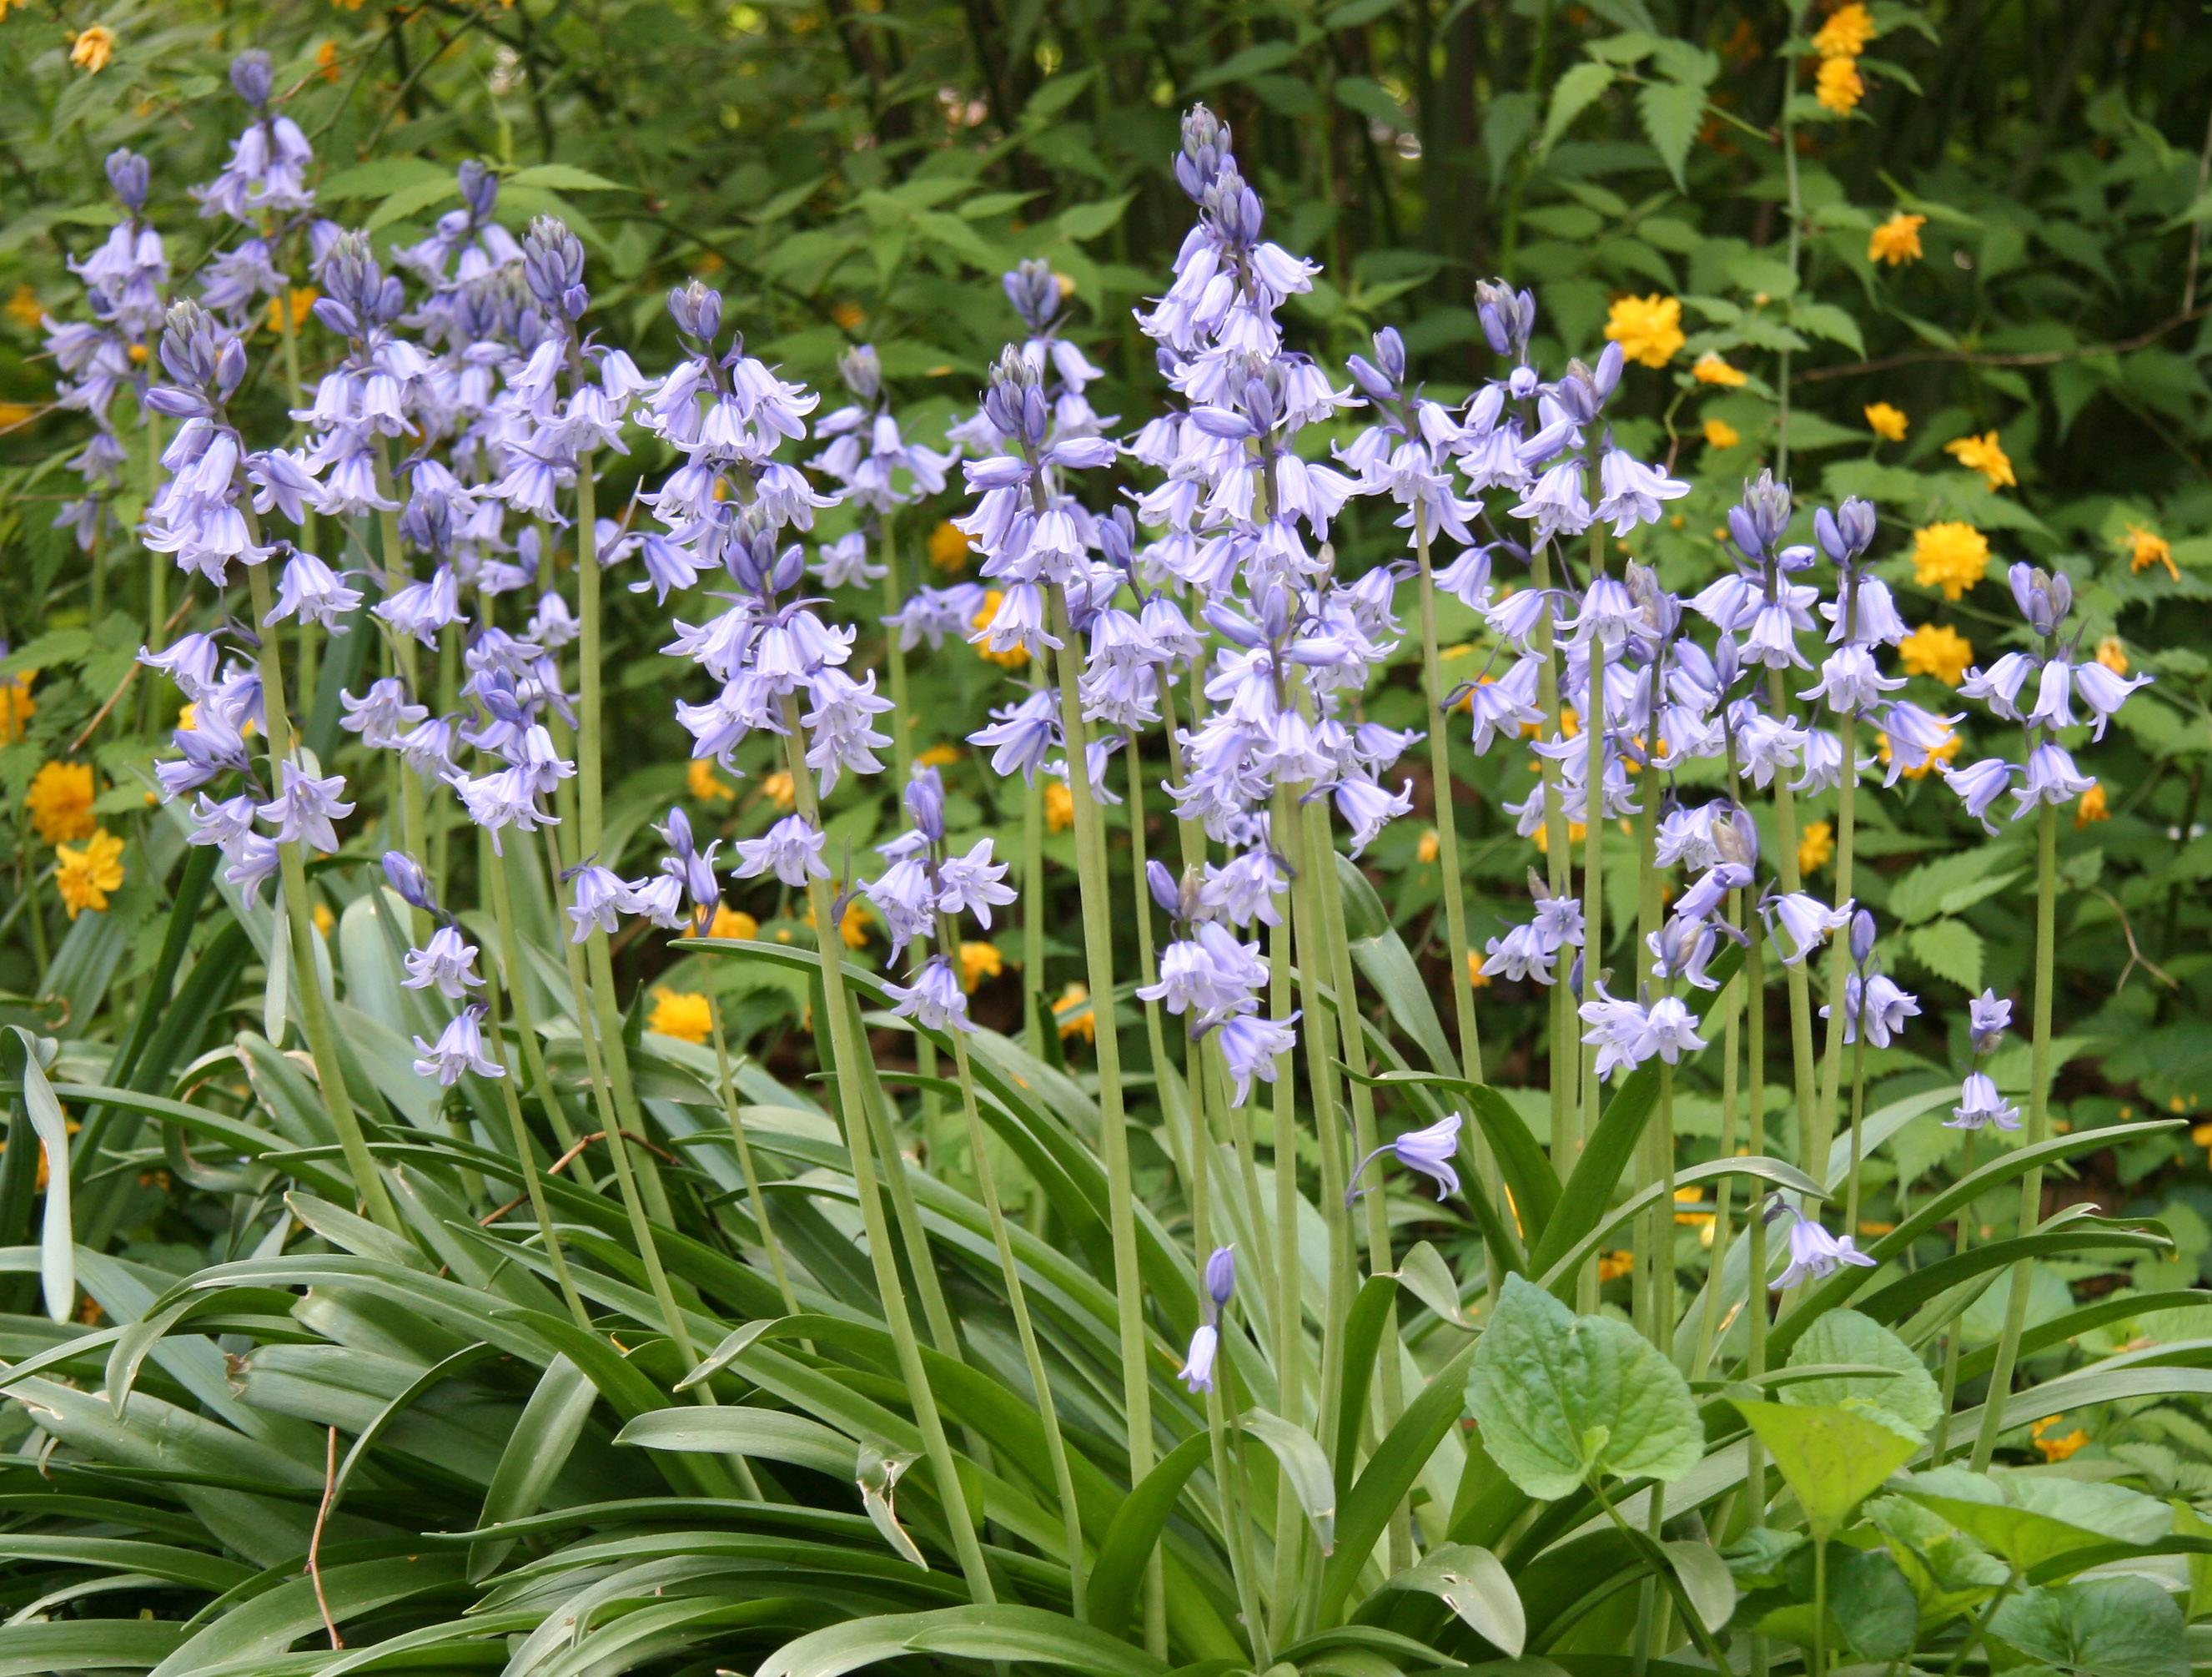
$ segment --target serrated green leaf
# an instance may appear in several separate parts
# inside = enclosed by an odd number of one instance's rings
[[[1794,298],[1789,315],[1792,324],[1812,334],[1845,345],[1862,357],[1865,354],[1863,338],[1856,320],[1847,311],[1835,304]]]
[[[1702,123],[1707,99],[1703,87],[1676,82],[1649,82],[1638,89],[1637,106],[1644,131],[1679,188],[1685,187],[1684,165]]]
[[[1538,145],[1539,155],[1547,154],[1581,113],[1601,96],[1613,83],[1614,72],[1604,64],[1584,61],[1571,67],[1556,82]]]
[[[1668,1360],[1626,1323],[1600,1316],[1577,1316],[1547,1291],[1518,1276],[1509,1276],[1470,1367],[1466,1396],[1486,1448],[1513,1482],[1528,1496],[1555,1500],[1595,1476],[1647,1477],[1667,1483],[1691,1471],[1702,1455],[1703,1434],[1686,1382]]]
[[[1978,991],[1983,983],[1984,942],[1979,933],[1961,919],[1946,918],[1911,929],[1909,945],[1915,958],[1933,973],[1969,991]]]

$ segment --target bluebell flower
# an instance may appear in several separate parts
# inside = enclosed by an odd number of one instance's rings
[[[1981,823],[1986,832],[1995,835],[1998,828],[1988,819],[1987,811],[2010,786],[2019,767],[2002,759],[1984,759],[1960,770],[1938,765],[1945,782],[1961,800],[1968,814]]]
[[[2009,999],[1998,997],[1992,990],[1985,989],[1980,996],[1970,999],[1970,1034],[1973,1052],[1978,1056],[1991,1052],[2011,1024],[2012,1003]]]
[[[1960,1101],[1953,1108],[1953,1117],[1945,1122],[1944,1127],[1976,1131],[1992,1125],[2000,1131],[2013,1131],[2021,1129],[2021,1118],[2017,1108],[2004,1100],[1992,1079],[1979,1070],[1970,1072],[1963,1080]]]
[[[504,1077],[506,1068],[486,1053],[481,1028],[483,1009],[472,1003],[451,1020],[434,1046],[417,1034],[412,1040],[418,1056],[412,1066],[417,1076],[436,1078],[442,1086],[453,1087],[468,1072],[488,1077]]]
[[[1759,906],[1770,928],[1770,934],[1784,967],[1801,963],[1833,933],[1850,921],[1855,904],[1849,899],[1832,907],[1812,895],[1800,892],[1772,895]]]
[[[951,961],[942,954],[932,955],[910,985],[885,985],[885,992],[894,998],[893,1012],[900,1016],[915,1018],[924,1027],[933,1029],[951,1028],[970,1033],[976,1028],[968,1015],[967,999]]]
[[[617,929],[623,907],[629,894],[629,887],[614,871],[596,863],[586,863],[575,869],[571,879],[571,902],[565,911],[574,924],[570,942],[580,944],[586,942],[594,930],[611,934]]]
[[[1191,1393],[1214,1391],[1213,1369],[1218,1350],[1218,1332],[1211,1321],[1201,1323],[1194,1332],[1183,1365],[1177,1374]]]
[[[1279,1061],[1291,1052],[1297,1040],[1292,1027],[1300,1014],[1295,1010],[1282,1021],[1266,1019],[1255,1013],[1240,1014],[1221,1021],[1210,1030],[1232,1082],[1231,1098],[1232,1106],[1242,1107],[1249,1101],[1254,1079],[1271,1084],[1275,1081]]]
[[[827,838],[804,817],[794,813],[779,819],[760,838],[735,840],[734,850],[739,860],[732,871],[736,878],[748,878],[771,873],[783,884],[793,888],[805,888],[810,878],[828,878],[830,871],[821,858]]]
[[[2045,741],[2031,750],[2021,785],[2012,792],[2020,814],[2040,802],[2057,805],[2070,802],[2082,796],[2095,784],[2094,779],[2080,774],[2069,753],[2053,741]]]
[[[1464,1116],[1454,1112],[1422,1128],[1403,1133],[1369,1154],[1354,1166],[1349,1176],[1355,1185],[1370,1164],[1386,1152],[1392,1154],[1401,1166],[1426,1176],[1436,1184],[1439,1201],[1459,1191],[1461,1184],[1454,1162]],[[1347,1192],[1347,1203],[1358,1192],[1355,1189]]]
[[[1777,1292],[1810,1280],[1824,1279],[1844,1265],[1873,1268],[1875,1259],[1857,1251],[1851,1236],[1831,1237],[1820,1224],[1795,1214],[1788,1233],[1789,1263],[1769,1284]]]
[[[381,858],[381,869],[392,889],[410,907],[435,913],[436,905],[429,881],[420,863],[403,851],[388,850]]]
[[[434,929],[423,948],[409,949],[403,962],[409,975],[402,981],[404,988],[426,988],[434,986],[448,999],[460,1000],[470,989],[482,986],[483,980],[473,971],[478,946],[465,942],[457,927],[449,923]]]
[[[257,808],[261,819],[276,826],[276,843],[298,843],[320,852],[335,852],[339,844],[332,822],[351,814],[355,804],[341,797],[345,784],[343,776],[315,777],[309,774],[293,759],[282,764],[280,791],[275,799]]]
[[[1905,1020],[1921,1012],[1917,1000],[1882,973],[1863,976],[1855,971],[1846,976],[1844,987],[1844,1042],[1848,1045],[1856,1042],[1863,1028],[1867,1041],[1876,1048],[1887,1048],[1903,1028]],[[1830,1016],[1831,1006],[1824,1004],[1820,1010],[1822,1018]]]

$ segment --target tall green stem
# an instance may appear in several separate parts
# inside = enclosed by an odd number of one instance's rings
[[[1055,1495],[1062,1508],[1073,1613],[1077,1619],[1086,1619],[1086,1563],[1083,1535],[1069,1457],[1057,1411],[1057,1403],[1034,1326],[981,1122],[970,1058],[963,1033],[951,1033],[955,1069],[979,1194],[989,1223],[1008,1300],[1039,1413]],[[957,938],[949,920],[939,918],[939,950],[957,967]]]
[[[2057,808],[2045,800],[2038,808],[2038,887],[2036,910],[2035,991],[2028,1113],[2023,1143],[2031,1149],[2048,1139],[2055,958]],[[2030,1292],[2030,1259],[2021,1259],[2011,1268],[2005,1317],[1971,1464],[1977,1472],[1987,1468],[2002,1433]],[[2018,1231],[2022,1236],[2033,1232],[2040,1220],[2044,1171],[2039,1164],[2031,1167],[2021,1179]]]
[[[308,1046],[323,1103],[339,1141],[356,1189],[374,1221],[392,1233],[401,1232],[401,1222],[372,1156],[348,1089],[321,984],[302,848],[296,839],[278,844],[284,918],[289,932],[290,960],[301,1028]],[[283,765],[294,762],[296,746],[286,701],[281,643],[283,625],[265,623],[273,608],[273,592],[264,563],[247,568],[253,620],[259,638],[258,666],[268,747],[267,764],[272,796],[283,796]]]
[[[813,916],[826,1021],[836,1089],[872,1265],[885,1320],[965,1582],[975,1602],[989,1604],[997,1598],[915,1332],[878,1179],[873,1133],[860,1078],[866,1050],[860,1040],[844,979],[842,942],[827,880],[810,875],[806,892]],[[787,758],[799,815],[819,832],[820,810],[811,770],[804,759],[796,702],[787,695],[784,703]]]
[[[1050,594],[1051,632],[1060,643],[1056,659],[1067,779],[1073,799],[1082,922],[1094,1020],[1101,1118],[1101,1153],[1108,1180],[1109,1217],[1132,1484],[1141,1482],[1155,1461],[1141,1279],[1139,1271],[1133,1185],[1115,1011],[1111,892],[1103,847],[1103,828],[1089,763],[1089,732],[1079,697],[1079,653],[1064,589],[1055,585]],[[1156,1654],[1164,1651],[1165,1631],[1159,1564],[1156,1552],[1146,1577],[1146,1641]]]
[[[1440,867],[1439,883],[1443,902],[1462,1074],[1472,1083],[1484,1081],[1456,826],[1456,814],[1437,622],[1437,605],[1425,508],[1415,508],[1415,541],[1431,765]],[[1477,1147],[1486,1186],[1495,1198],[1495,1165],[1486,1148]]]
[[[775,1232],[770,1211],[738,1109],[732,1064],[728,1052],[718,1002],[708,997],[710,1030],[717,1062],[718,1088],[754,1218],[781,1300],[787,1314],[798,1315],[799,1308],[781,1242]]]

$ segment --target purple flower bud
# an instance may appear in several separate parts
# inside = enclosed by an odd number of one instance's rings
[[[1210,1255],[1204,1268],[1204,1283],[1206,1292],[1217,1309],[1228,1305],[1233,1294],[1236,1282],[1236,1265],[1233,1247],[1224,1246],[1216,1248]]]
[[[671,289],[668,301],[671,314],[679,332],[703,344],[711,344],[719,332],[722,302],[721,295],[695,278],[685,287]]]
[[[917,832],[933,845],[941,842],[945,835],[944,815],[945,795],[942,777],[933,765],[915,767],[903,795],[904,807]]]
[[[1861,908],[1855,912],[1850,922],[1850,950],[1855,965],[1863,968],[1872,954],[1876,941],[1877,929],[1875,917],[1869,910]]]
[[[149,186],[149,166],[144,158],[125,149],[119,149],[109,154],[105,165],[106,178],[125,208],[135,216],[143,210]]]
[[[244,102],[258,113],[267,106],[273,90],[270,56],[264,52],[254,50],[241,53],[234,59],[229,69],[229,80],[234,89]]]
[[[410,906],[422,911],[434,912],[436,906],[426,874],[418,863],[403,851],[393,850],[386,851],[381,860],[384,873],[392,889]]]
[[[1175,877],[1162,862],[1156,858],[1148,860],[1146,871],[1147,886],[1153,900],[1162,911],[1174,919],[1182,919],[1184,908]]]
[[[1625,367],[1625,354],[1621,344],[1616,340],[1607,344],[1592,374],[1592,381],[1601,400],[1607,399],[1618,386]]]
[[[459,164],[457,173],[459,192],[473,219],[479,223],[489,223],[493,216],[499,192],[499,180],[495,174],[478,160],[468,159]]]

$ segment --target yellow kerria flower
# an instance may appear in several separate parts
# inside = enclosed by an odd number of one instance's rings
[[[795,782],[790,771],[779,770],[766,775],[760,783],[762,791],[779,811],[788,811],[795,806],[796,797]]]
[[[1825,109],[1839,115],[1847,113],[1856,107],[1864,96],[1864,85],[1853,57],[1838,57],[1823,59],[1816,74],[1815,94],[1817,102]]]
[[[0,745],[13,744],[24,737],[28,722],[35,713],[37,706],[31,692],[32,675],[26,674],[0,683]]]
[[[1467,954],[1466,960],[1471,989],[1480,990],[1489,987],[1492,981],[1491,976],[1482,971],[1484,956],[1481,951],[1470,949]]]
[[[1875,37],[1877,32],[1866,6],[1853,0],[1833,13],[1814,36],[1812,43],[1815,52],[1825,59],[1856,57]]]
[[[300,328],[311,314],[313,305],[321,294],[313,287],[294,287],[289,292],[292,322],[295,330]],[[271,296],[263,313],[264,326],[271,332],[282,332],[283,322],[278,299]]]
[[[957,747],[948,744],[940,744],[930,747],[919,753],[915,759],[918,766],[942,768],[958,762],[961,754]]]
[[[1929,219],[1923,215],[1899,211],[1875,228],[1869,237],[1868,259],[1893,266],[1920,259],[1923,253],[1918,231]]]
[[[1440,838],[1436,829],[1432,827],[1424,830],[1417,842],[1416,862],[1424,865],[1435,863],[1440,853]]]
[[[707,758],[694,758],[689,764],[686,773],[687,792],[695,801],[711,803],[733,801],[736,795],[735,789],[720,778],[716,772],[714,759]]]
[[[842,939],[848,948],[858,949],[866,946],[869,936],[868,928],[872,917],[872,912],[862,900],[856,898],[848,905],[841,918],[839,929]],[[812,907],[810,903],[805,912],[805,924],[811,929],[816,924]]]
[[[2077,1452],[2088,1442],[2087,1434],[2078,1427],[2064,1436],[2045,1436],[2063,1418],[2063,1415],[2048,1417],[2035,1423],[2031,1429],[2033,1442],[2048,1462],[2063,1461]]]
[[[73,35],[70,56],[71,64],[88,73],[96,73],[106,67],[112,58],[116,40],[115,34],[105,26],[94,25]]]
[[[1717,353],[1708,351],[1697,358],[1691,369],[1693,378],[1698,382],[1726,387],[1740,387],[1747,382],[1748,374],[1731,365]]]
[[[1587,835],[1587,826],[1583,821],[1569,820],[1568,825],[1568,838],[1571,845],[1578,847],[1583,844]],[[1533,835],[1534,845],[1540,853],[1548,854],[1549,826],[1547,822],[1538,826]]]
[[[1655,293],[1646,296],[1625,296],[1612,302],[1604,335],[1609,340],[1620,343],[1626,358],[1650,368],[1662,368],[1683,347],[1686,338],[1680,328],[1681,306],[1678,299]]]
[[[2018,485],[2011,461],[2000,445],[1997,432],[1993,430],[1979,436],[1970,435],[1943,445],[1945,450],[1968,469],[1981,472],[1991,491]]]
[[[1929,675],[1950,686],[1958,687],[1973,661],[1973,650],[1969,642],[1955,630],[1947,625],[1930,624],[1912,631],[1899,644],[1901,661],[1907,675]]]
[[[18,283],[5,305],[6,314],[17,326],[27,332],[40,330],[46,312],[33,289],[27,283]]]
[[[1901,411],[1885,401],[1866,406],[1863,410],[1867,424],[1878,437],[1892,442],[1899,442],[1905,439],[1909,424],[1908,417]]]
[[[1020,668],[1030,662],[1030,654],[1017,644],[1000,652],[993,650],[986,642],[976,642],[976,654],[985,661],[1008,668]],[[988,591],[981,605],[971,620],[971,627],[979,632],[988,630],[995,619],[1003,600],[1002,591],[994,588]]]
[[[2130,573],[2140,573],[2154,564],[2162,564],[2172,579],[2179,581],[2179,570],[2172,557],[2170,543],[2159,534],[2144,527],[2130,522],[2118,540],[2118,546],[2130,555]]]
[[[725,905],[718,905],[707,929],[707,936],[713,938],[751,940],[757,937],[760,930],[757,918],[749,913],[732,909]]]
[[[338,81],[338,48],[335,40],[325,39],[318,46],[314,58],[318,71],[327,82],[335,83]]]
[[[1635,1259],[1632,1251],[1622,1249],[1601,1253],[1597,1273],[1602,1284],[1631,1274],[1635,1267]]]
[[[1831,821],[1821,820],[1809,822],[1802,832],[1798,845],[1797,858],[1801,876],[1808,877],[1827,865],[1832,859],[1835,852],[1834,829]]]
[[[1096,1043],[1097,1021],[1087,986],[1079,982],[1070,982],[1054,1006],[1054,1015],[1058,1033],[1064,1041],[1079,1034],[1086,1042]]]
[[[711,1034],[712,1015],[709,999],[702,993],[678,992],[657,985],[653,991],[654,1002],[647,1020],[648,1031],[696,1045],[706,1043]]]
[[[937,569],[947,571],[958,571],[965,567],[971,549],[968,536],[948,520],[939,523],[931,533],[927,543],[927,554],[929,563]]]
[[[57,887],[70,921],[84,908],[103,912],[109,905],[108,893],[120,889],[125,878],[122,863],[123,841],[103,829],[95,829],[81,850],[64,845],[57,848]]]
[[[1919,586],[1940,588],[1947,599],[1954,602],[1985,576],[1990,557],[1988,539],[1972,526],[1960,521],[1943,521],[1916,531],[1912,557],[1915,582]]]
[[[2074,822],[2075,827],[2079,830],[2094,822],[2107,820],[2112,817],[2102,781],[2094,781],[2078,800]]]
[[[2107,636],[2100,641],[2095,650],[2095,661],[2116,676],[2125,676],[2130,666],[2124,644],[2116,636]]]
[[[1941,764],[1947,764],[1955,759],[1962,747],[1962,737],[1954,733],[1948,735],[1943,743],[1927,753],[1921,762],[1904,766],[1899,771],[1905,778],[1916,779],[1925,778]],[[1892,740],[1886,731],[1877,732],[1876,741],[1879,759],[1886,766],[1893,761]]]
[[[1003,954],[994,944],[987,941],[963,941],[957,948],[961,985],[964,992],[973,995],[984,979],[998,978],[1003,972],[1005,965]]]
[[[1724,420],[1716,418],[1708,418],[1703,423],[1703,435],[1707,445],[1716,448],[1727,448],[1734,447],[1741,440],[1736,429]]]
[[[31,781],[24,800],[34,828],[42,841],[52,844],[85,839],[93,833],[97,824],[92,810],[96,790],[91,765],[52,760],[40,767]]]
[[[831,319],[842,329],[848,332],[857,330],[866,319],[864,312],[857,303],[850,301],[837,302],[830,310]]]
[[[1048,830],[1054,832],[1067,831],[1073,826],[1074,805],[1071,789],[1064,780],[1054,778],[1048,781],[1043,790],[1043,806]]]
[[[313,906],[312,918],[315,930],[325,939],[336,924],[336,916],[331,908],[324,902],[317,900]]]

